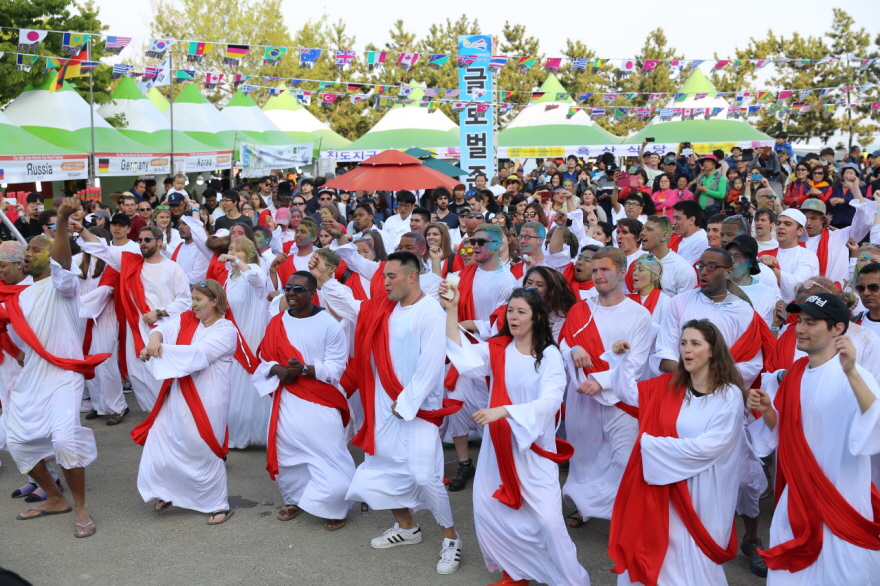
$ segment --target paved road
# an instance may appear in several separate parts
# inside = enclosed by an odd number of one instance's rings
[[[206,526],[207,516],[175,507],[162,514],[153,514],[136,489],[136,478],[141,449],[130,440],[129,431],[145,414],[135,412],[118,427],[107,427],[102,419],[84,423],[94,429],[99,449],[98,460],[87,469],[88,504],[99,531],[93,537],[82,540],[73,538],[74,515],[63,515],[28,521],[17,521],[14,516],[26,508],[26,503],[6,496],[23,483],[8,454],[3,452],[0,473],[0,565],[17,572],[37,586],[64,586],[76,583],[91,586],[147,586],[182,583],[194,586],[235,585],[275,585],[358,586],[481,585],[496,581],[499,576],[487,574],[474,533],[470,488],[450,495],[454,516],[465,545],[461,570],[450,576],[438,576],[435,571],[440,545],[440,532],[429,512],[416,514],[426,536],[420,545],[381,550],[370,549],[369,540],[391,526],[391,514],[377,510],[363,515],[356,504],[344,529],[333,533],[323,530],[323,521],[305,514],[290,522],[280,522],[274,516],[281,505],[279,493],[265,471],[265,450],[234,450],[228,457],[229,495],[236,512],[229,522],[217,527]],[[570,530],[582,564],[588,569],[593,585],[616,585],[616,576],[608,571],[613,565],[605,552],[610,523],[594,519],[582,528]],[[762,586],[765,581],[749,573],[747,560],[741,554],[724,568],[731,586]],[[766,543],[773,499],[762,502],[762,536]],[[454,460],[454,450],[446,449],[447,461]],[[454,464],[447,465],[447,474],[454,474]],[[359,450],[353,451],[356,461],[362,460]]]

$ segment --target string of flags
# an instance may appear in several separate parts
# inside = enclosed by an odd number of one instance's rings
[[[451,62],[459,67],[466,67],[473,64],[477,57],[452,54],[331,49],[256,45],[150,38],[144,55],[156,59],[163,59],[172,45],[186,46],[186,61],[198,63],[217,46],[223,51],[224,63],[233,66],[240,66],[245,57],[251,54],[262,57],[262,64],[276,66],[283,58],[299,56],[299,68],[312,69],[323,56],[333,60],[336,70],[347,71],[362,54],[369,71],[378,71],[390,63],[407,72],[421,62],[431,69],[439,69]],[[862,58],[849,54],[843,57],[828,56],[815,59],[794,58],[721,60],[717,59],[615,59],[564,57],[544,57],[540,64],[543,70],[554,74],[570,63],[572,73],[583,73],[589,70],[594,75],[610,64],[617,64],[617,75],[627,77],[637,73],[649,75],[665,67],[671,79],[677,79],[684,73],[707,63],[712,63],[712,71],[733,71],[748,64],[759,70],[771,64],[780,67],[788,64],[800,67],[838,62],[857,63],[862,71],[876,63],[878,59]],[[105,41],[104,54],[118,55],[136,38],[94,33],[81,33],[9,27],[0,28],[19,31],[18,51],[34,52],[50,33],[62,35],[62,49],[73,56],[92,39]],[[510,64],[526,73],[539,65],[539,57],[492,55],[488,64],[491,69],[500,70]]]

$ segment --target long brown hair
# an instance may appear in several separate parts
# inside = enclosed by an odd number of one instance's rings
[[[709,363],[709,371],[707,393],[723,390],[725,386],[732,385],[740,388],[744,399],[746,393],[745,384],[727,345],[721,333],[714,324],[706,319],[687,321],[682,328],[682,333],[687,329],[694,329],[700,332],[711,348],[712,354]],[[683,360],[680,356],[678,366],[670,387],[671,391],[677,393],[686,388],[688,395],[691,388],[691,377],[689,372],[685,369]]]
[[[84,251],[81,258],[79,278],[83,279],[92,278],[97,278],[101,277],[106,266],[106,261],[97,258],[93,273],[90,278],[88,273],[91,263],[92,255]],[[110,235],[105,229],[95,226],[93,226],[86,229],[91,233],[103,239],[109,244],[110,242]]]
[[[448,257],[453,253],[448,227],[444,222],[433,222],[427,225],[425,232],[426,236],[429,230],[433,228],[439,232],[441,237],[441,253],[444,259]]]

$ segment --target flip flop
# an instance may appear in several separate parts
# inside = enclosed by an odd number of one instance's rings
[[[20,498],[25,497],[29,495],[35,491],[39,486],[35,483],[28,482],[28,483],[14,491],[11,496],[13,498]]]
[[[330,531],[335,531],[340,529],[346,526],[346,522],[345,518],[340,520],[328,520],[325,524],[325,530]]]
[[[277,515],[277,518],[282,521],[288,521],[292,520],[298,516],[303,510],[299,507],[295,505],[286,505],[280,509]]]
[[[216,511],[210,514],[209,519],[207,524],[212,525],[219,525],[224,523],[230,519],[234,515],[234,510],[230,509],[231,510],[220,511]],[[220,514],[225,515],[224,520],[215,523],[211,523],[210,520],[216,516],[222,515]]]
[[[91,536],[95,534],[97,529],[93,521],[91,521],[84,525],[76,524],[75,527],[74,536],[77,538],[86,538]],[[81,534],[77,531],[77,528],[85,530],[88,526],[92,526],[92,530]]]
[[[69,506],[66,510],[56,511],[48,511],[40,509],[34,508],[24,512],[28,513],[32,511],[38,511],[41,513],[37,515],[27,516],[22,516],[22,514],[17,515],[17,520],[29,520],[36,519],[41,517],[53,515],[57,515],[69,513],[73,510]]]
[[[566,526],[572,528],[579,528],[586,524],[586,520],[581,517],[577,511],[576,511],[565,518]],[[568,522],[571,521],[571,523]]]
[[[168,509],[173,503],[170,501],[164,501],[164,505],[161,505],[161,503],[157,503],[153,508],[153,512],[160,513]]]

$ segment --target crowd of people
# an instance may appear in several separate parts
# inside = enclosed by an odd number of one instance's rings
[[[35,192],[19,207],[0,202],[0,350],[0,443],[29,481],[12,494],[33,504],[19,520],[73,512],[76,538],[98,531],[87,507],[85,468],[99,456],[94,434],[80,419],[120,426],[135,408],[147,414],[130,432],[142,451],[136,489],[157,514],[174,506],[206,514],[209,526],[231,519],[225,462],[230,449],[265,446],[267,471],[284,500],[276,519],[287,522],[304,513],[324,519],[326,531],[340,531],[353,504],[392,512],[393,525],[370,542],[377,549],[421,543],[424,535],[412,512],[429,510],[441,530],[438,574],[453,574],[477,546],[462,546],[447,492],[471,489],[478,546],[489,572],[503,572],[499,585],[589,585],[570,533],[596,518],[611,519],[608,549],[619,584],[726,584],[723,566],[742,550],[752,571],[773,585],[868,584],[880,577],[880,521],[873,482],[880,481],[880,151],[836,161],[834,150],[798,158],[783,134],[772,147],[695,155],[687,142],[675,153],[655,153],[647,140],[635,160],[546,160],[527,175],[522,166],[503,164],[495,177],[476,175],[473,188],[348,193],[332,187],[332,177],[287,179],[278,171],[256,181],[212,182],[198,195],[187,190],[185,175],[170,177],[161,196],[154,181],[139,180],[105,205],[64,196],[49,205]],[[776,501],[767,547],[759,537],[760,500],[773,495]],[[459,464],[447,479],[442,444],[452,444]],[[356,466],[350,444],[365,454]],[[741,517],[746,534],[737,537],[736,517]]]

